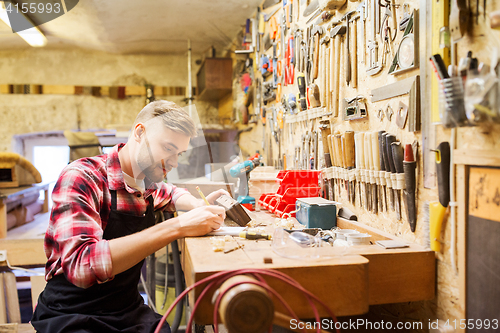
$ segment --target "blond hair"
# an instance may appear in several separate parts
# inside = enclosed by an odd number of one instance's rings
[[[187,112],[179,106],[173,102],[162,100],[157,100],[146,105],[138,114],[134,122],[134,126],[139,123],[144,123],[156,117],[161,117],[164,126],[176,132],[179,132],[192,137],[196,136],[197,131],[194,121],[189,116]]]

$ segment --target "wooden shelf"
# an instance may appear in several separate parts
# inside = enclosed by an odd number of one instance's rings
[[[217,101],[232,92],[232,58],[206,58],[202,64],[197,74],[197,84],[198,100],[208,100]]]

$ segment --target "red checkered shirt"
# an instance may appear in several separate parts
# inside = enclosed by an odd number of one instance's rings
[[[44,249],[48,260],[46,266],[46,280],[50,279],[55,275],[64,274],[69,281],[79,287],[86,288],[96,283],[103,283],[113,278],[111,256],[108,241],[103,239],[103,232],[106,227],[111,207],[111,197],[110,190],[117,190],[117,211],[140,216],[145,213],[148,205],[146,198],[153,195],[155,210],[174,210],[174,205],[177,199],[188,191],[166,183],[154,183],[143,193],[125,184],[119,160],[118,152],[125,144],[120,144],[112,148],[111,153],[89,158],[79,159],[66,167],[62,172],[56,184],[52,195],[53,205],[48,228],[45,235]]]

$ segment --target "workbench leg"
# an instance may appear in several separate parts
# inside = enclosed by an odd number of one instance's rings
[[[49,192],[47,188],[44,192],[44,202],[42,208],[42,213],[44,213],[48,212],[49,200]]]
[[[7,234],[7,209],[6,205],[2,202],[0,202],[0,238],[6,238]]]

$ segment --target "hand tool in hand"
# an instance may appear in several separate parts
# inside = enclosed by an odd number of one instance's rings
[[[400,142],[395,142],[391,144],[391,148],[395,166],[396,172],[396,188],[395,186],[396,192],[396,213],[398,221],[401,220],[401,192],[404,188],[404,168],[403,163],[404,157],[403,148]],[[393,186],[394,188],[394,183]]]
[[[434,151],[436,154],[436,169],[438,186],[439,202],[431,202],[429,206],[430,210],[430,232],[431,250],[438,252],[441,250],[440,235],[445,213],[450,200],[450,181],[449,177],[450,171],[450,146],[448,142],[441,142]]]
[[[411,231],[415,233],[416,225],[416,199],[415,195],[416,185],[416,177],[415,173],[416,169],[416,163],[413,152],[412,145],[410,144],[406,144],[404,152],[404,159],[403,163],[405,178],[405,184],[406,190],[404,191],[406,199],[407,216]]]

